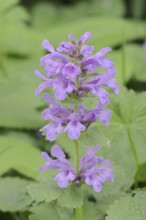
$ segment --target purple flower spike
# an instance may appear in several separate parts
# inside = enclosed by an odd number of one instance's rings
[[[97,192],[101,191],[103,183],[107,181],[113,182],[114,178],[113,172],[111,168],[109,167],[110,163],[110,161],[108,160],[104,160],[104,158],[95,156],[98,150],[99,152],[99,146],[92,147],[88,147],[86,150],[87,154],[81,158],[80,165],[79,173],[75,175],[75,170],[73,166],[68,162],[64,153],[62,149],[57,145],[56,145],[52,147],[51,152],[51,156],[55,157],[57,159],[51,159],[46,152],[43,152],[42,155],[43,161],[44,159],[46,163],[42,166],[40,167],[39,171],[41,172],[47,170],[55,169],[59,171],[57,175],[54,179],[57,183],[57,185],[61,188],[66,188],[69,184],[69,182],[73,182],[78,185],[79,184],[84,181],[87,185],[92,186],[94,191]]]
[[[116,94],[120,93],[115,78],[116,70],[111,59],[107,58],[106,54],[111,51],[110,47],[103,48],[94,54],[92,54],[94,47],[89,45],[84,45],[91,37],[91,33],[86,31],[77,41],[72,34],[68,35],[70,42],[62,42],[56,50],[47,39],[43,41],[42,46],[50,52],[41,58],[40,62],[46,74],[44,75],[38,71],[35,71],[36,76],[40,78],[43,82],[37,87],[35,94],[37,95],[49,88],[49,90],[53,90],[54,102],[51,97],[46,96],[45,100],[49,103],[50,107],[46,109],[41,113],[44,120],[49,120],[48,124],[41,129],[46,136],[48,140],[53,141],[57,138],[57,135],[67,131],[69,137],[72,139],[78,139],[83,131],[89,128],[90,125],[98,120],[102,122],[108,127],[111,115],[111,111],[106,109],[106,107],[110,102],[109,94],[107,88],[112,90]],[[96,107],[92,109],[88,109],[84,106],[77,103],[83,103],[87,96],[95,96],[97,101]],[[70,100],[74,100],[73,101],[77,107],[78,112],[75,112],[74,105],[69,106]],[[68,107],[65,107],[57,104],[55,100],[59,102],[64,100],[63,105]],[[103,70],[100,72],[96,69],[99,68]]]

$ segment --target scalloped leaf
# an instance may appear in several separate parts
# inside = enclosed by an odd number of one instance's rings
[[[107,214],[106,220],[140,220],[144,220],[146,216],[146,191],[141,192],[143,193],[137,192],[135,196],[133,197],[129,195],[126,196],[117,201],[112,205],[111,206],[108,211]]]
[[[44,202],[49,202],[54,200],[58,198],[60,194],[60,189],[56,184],[55,182],[51,184],[49,182],[48,180],[48,182],[44,182],[32,184],[27,187],[28,191],[28,192],[31,196],[34,201],[39,202],[46,201]]]
[[[132,151],[131,144],[131,140],[137,152],[139,163],[143,163],[146,162],[146,145],[145,147],[146,139],[146,132],[145,134],[146,126],[146,93],[144,92],[140,94],[136,94],[135,92],[131,90],[129,91],[121,87],[119,96],[113,95],[111,99],[111,103],[109,107],[113,112],[110,124],[108,128],[104,128],[104,133],[110,141],[110,146],[113,148],[102,148],[99,153],[106,156],[108,158],[123,167],[127,176],[131,178],[133,177],[135,173],[134,168],[135,164],[134,157]]]
[[[32,203],[32,199],[31,198],[28,194],[26,188],[27,184],[28,186],[29,181],[23,180],[19,178],[15,178],[7,177],[5,178],[0,178],[0,210],[4,212],[10,212],[23,211],[28,210],[28,206]]]
[[[81,207],[83,205],[84,201],[84,195],[83,188],[81,187],[77,187],[73,185],[72,185],[65,189],[63,189],[59,192],[61,192],[59,197],[58,198],[58,202],[61,206],[69,208],[74,208]]]
[[[46,220],[50,219],[57,220],[62,220],[58,212],[57,213],[56,204],[54,203],[43,203],[39,205],[33,205],[35,206],[31,208],[31,211],[34,213],[29,216],[29,220]]]

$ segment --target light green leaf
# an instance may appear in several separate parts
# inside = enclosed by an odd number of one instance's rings
[[[109,209],[107,213],[108,217],[107,215],[106,220],[140,220],[144,220],[146,216],[146,192],[140,193],[138,191],[134,197],[132,197],[129,195],[128,195],[123,198],[122,198],[114,203]]]
[[[52,202],[54,203],[43,203],[39,205],[33,205],[35,206],[31,208],[31,210],[33,214],[32,213],[29,217],[29,220],[46,220],[50,219],[51,220],[51,219],[56,220],[62,220],[58,212],[56,207],[56,203]]]
[[[74,208],[81,207],[83,205],[84,201],[84,195],[82,187],[77,187],[72,185],[65,189],[63,189],[59,192],[61,192],[59,197],[58,200],[59,204],[64,207],[70,208]]]
[[[108,138],[105,137],[103,132],[101,128],[95,127],[94,125],[90,127],[89,126],[88,130],[85,131],[81,133],[80,138],[78,140],[80,147],[84,148],[84,155],[85,153],[85,147],[89,146],[93,146],[100,145],[109,146],[109,142]]]
[[[137,94],[133,91],[129,91],[121,88],[119,95],[113,95],[111,99],[111,103],[109,107],[113,112],[111,120],[109,127],[104,129],[105,134],[110,141],[111,149],[106,148],[102,148],[103,152],[99,152],[118,164],[124,168],[127,175],[129,177],[134,175],[135,160],[134,159],[132,148],[134,146],[136,150],[139,162],[142,163],[146,162],[146,145],[145,147],[146,139],[146,132],[145,134],[146,126],[146,93]],[[133,144],[131,144],[131,139],[132,141]]]
[[[82,206],[84,202],[84,194],[83,187],[78,187],[72,184],[70,185],[66,188],[65,189],[61,188],[58,187],[56,182],[53,180],[56,174],[52,175],[53,174],[52,172],[51,174],[49,170],[47,177],[46,175],[45,178],[39,183],[32,184],[27,187],[28,191],[32,198],[34,200],[37,202],[43,202],[41,201],[49,202],[53,200],[57,200],[60,205],[60,206],[68,208],[74,208]]]
[[[56,184],[56,182],[53,183],[55,184],[49,183],[49,181],[49,180],[52,177],[48,178],[48,182],[43,182],[39,183],[32,184],[27,187],[29,193],[34,201],[39,202],[46,201],[44,202],[49,202],[58,198],[60,193],[60,189]]]
[[[13,178],[8,177],[4,178],[0,178],[0,210],[4,212],[10,212],[23,211],[28,210],[28,206],[32,203],[32,199],[31,198],[27,193],[26,186],[28,185],[29,181],[24,180],[17,178]]]
[[[146,69],[146,61],[145,63],[146,57],[146,52],[145,54],[143,47],[142,49],[142,44],[141,46],[134,44],[125,44],[124,49],[124,57],[125,55],[124,62],[126,63],[123,63],[123,53],[122,49],[109,53],[109,56],[115,64],[115,67],[117,71],[116,77],[117,81],[121,84],[123,84],[127,82],[131,79],[133,78],[142,81],[146,81],[146,73],[145,75]]]
[[[86,220],[91,220],[91,219],[93,220],[100,219],[100,215],[98,211],[98,207],[97,203],[89,202],[85,202],[84,206],[82,207],[83,209],[83,219]]]
[[[41,117],[41,112],[38,107],[45,104],[44,103],[41,97],[35,97],[34,93],[36,88],[39,84],[39,79],[34,75],[34,71],[35,65],[37,66],[36,60],[28,59],[19,61],[19,65],[15,59],[11,59],[11,62],[5,62],[6,66],[5,71],[5,75],[1,76],[0,85],[0,127],[24,128],[30,129],[35,128],[39,129],[43,126],[44,122]]]
[[[12,135],[1,135],[0,138],[0,146],[2,146],[2,151],[4,146],[10,147],[0,155],[0,174],[4,174],[6,172],[11,169],[13,169],[29,177],[33,178],[37,176],[39,166],[42,164],[41,156],[40,155],[40,151],[34,147],[34,143],[30,140],[28,136],[25,136],[25,137],[18,134],[16,135],[18,136]]]

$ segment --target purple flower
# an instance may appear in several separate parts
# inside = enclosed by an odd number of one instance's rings
[[[76,75],[77,76],[81,74],[81,69],[72,63],[67,63],[63,69],[62,72],[63,75],[68,78],[72,80],[73,81],[77,80],[76,79]]]
[[[86,149],[87,153],[85,156],[83,156],[80,162],[80,172],[78,178],[84,179],[84,180],[87,185],[91,185],[93,186],[93,190],[97,192],[101,191],[103,183],[108,180],[112,182],[113,182],[114,178],[113,172],[111,168],[109,168],[110,162],[109,160],[105,160],[101,157],[94,156],[99,149],[99,146],[95,146],[97,147],[91,147]]]
[[[44,165],[39,168],[40,173],[41,172],[47,170],[55,169],[59,171],[59,173],[54,179],[57,183],[60,188],[66,188],[68,186],[69,182],[75,180],[76,177],[73,166],[68,162],[63,151],[58,145],[54,145],[51,150],[51,156],[55,157],[57,159],[51,159],[46,152],[43,152],[42,154],[42,158],[47,162]]]
[[[56,145],[52,147],[51,152],[51,156],[55,157],[57,159],[52,159],[52,158],[48,156],[48,154],[44,152],[42,153],[42,157],[45,161],[46,163],[42,166],[39,169],[40,172],[47,170],[55,169],[59,171],[57,175],[54,179],[57,183],[59,187],[64,188],[66,188],[69,184],[69,182],[73,182],[75,184],[79,184],[84,181],[87,185],[92,186],[94,191],[98,192],[101,191],[103,183],[107,181],[113,182],[114,178],[113,172],[111,168],[109,168],[110,162],[109,160],[104,160],[104,158],[102,157],[97,157],[96,154],[98,150],[99,152],[99,146],[92,147],[88,147],[86,150],[87,154],[81,158],[80,164],[79,173],[75,173],[75,171],[74,167],[70,164],[66,158],[64,153],[61,148],[57,145]]]
[[[78,139],[80,136],[82,131],[84,131],[89,127],[91,123],[95,122],[98,120],[102,122],[107,126],[108,126],[110,120],[111,114],[111,110],[106,109],[102,104],[98,104],[95,108],[90,110],[82,105],[79,105],[78,110],[78,112],[74,112],[74,107],[70,105],[70,108],[66,108],[56,103],[54,99],[50,97],[50,95],[46,93],[44,96],[45,101],[51,106],[42,112],[42,115],[43,119],[49,121],[49,123],[40,130],[45,135],[48,140],[53,141],[57,138],[57,135],[62,133],[63,132],[67,132],[69,137],[72,139]]]
[[[72,113],[69,117],[70,122],[68,123],[64,131],[68,133],[68,136],[72,139],[78,139],[80,136],[80,132],[85,130],[87,128],[82,124],[80,122],[80,118],[79,114],[75,113]]]

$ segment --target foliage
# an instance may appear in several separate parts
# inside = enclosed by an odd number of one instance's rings
[[[32,199],[31,198],[28,194],[26,189],[26,185],[30,182],[19,178],[13,178],[7,177],[5,178],[0,178],[0,210],[5,212],[7,211],[11,212],[22,211],[28,210],[28,206],[32,203]]]
[[[123,220],[138,220],[136,219],[142,220],[145,218],[146,214],[146,192],[144,191],[140,192],[137,192],[133,197],[129,195],[128,195],[121,199],[116,201],[110,208],[107,213],[108,215],[106,218],[106,220],[118,220],[116,219]]]

